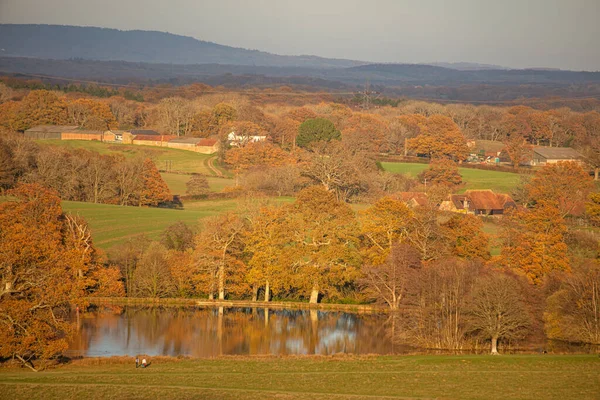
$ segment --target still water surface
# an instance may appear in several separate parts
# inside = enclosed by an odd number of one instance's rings
[[[311,354],[328,355],[338,353],[361,354],[388,354],[398,352],[398,346],[393,344],[386,323],[388,316],[375,314],[356,314],[340,312],[309,310],[279,310],[260,308],[194,308],[138,307],[134,306],[118,307],[112,306],[99,308],[79,316],[78,334],[70,347],[69,356],[93,356],[133,355],[137,354],[204,357],[224,355],[304,355]]]

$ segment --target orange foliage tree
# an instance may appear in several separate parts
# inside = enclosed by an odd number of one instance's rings
[[[593,180],[578,162],[559,162],[554,164],[549,164],[537,171],[529,183],[526,187],[530,200],[534,202],[543,201],[555,201],[563,217],[569,214],[577,207],[582,207],[588,196],[594,188]]]
[[[420,129],[420,134],[416,137],[408,140],[408,148],[418,154],[423,154],[432,157],[446,157],[461,161],[467,159],[468,151],[465,138],[457,125],[450,118],[440,115],[433,115],[425,120],[417,122]]]
[[[46,360],[59,355],[65,350],[73,327],[67,318],[71,304],[82,305],[85,292],[101,286],[119,287],[113,276],[94,283],[95,262],[89,231],[83,222],[63,215],[59,198],[55,192],[37,185],[21,185],[7,193],[17,200],[0,203],[0,322],[0,357],[14,357],[34,370],[33,360]]]
[[[564,239],[567,230],[560,210],[555,202],[547,201],[539,201],[533,209],[515,209],[508,212],[503,220],[503,226],[500,236],[503,243],[500,258],[500,263],[526,276],[531,284],[540,284],[545,276],[553,270],[564,271],[570,271],[569,260],[567,254],[567,246]]]
[[[57,125],[66,123],[68,119],[67,108],[66,102],[55,93],[45,90],[33,90],[20,102],[18,108],[14,117],[15,121],[12,125],[14,129],[21,131],[26,130],[36,125],[53,124]]]
[[[389,197],[385,197],[380,199],[368,209],[360,213],[361,233],[365,239],[363,248],[365,257],[371,264],[376,265],[383,263],[389,255],[394,244],[401,241],[408,233],[408,226],[413,215],[413,211],[403,202]]]
[[[458,166],[452,160],[443,158],[431,160],[431,162],[428,169],[419,174],[419,180],[426,183],[453,186],[460,185],[462,182],[462,177],[458,170]]]
[[[319,186],[312,186],[300,192],[295,203],[286,208],[287,216],[284,226],[288,236],[288,243],[281,249],[289,267],[293,268],[296,287],[306,293],[310,293],[310,303],[317,303],[320,291],[333,295],[344,285],[354,280],[357,276],[360,259],[358,251],[358,227],[353,211],[347,204],[338,202],[334,194]]]
[[[480,258],[486,260],[490,258],[490,251],[489,246],[490,242],[489,235],[483,232],[483,223],[481,219],[473,215],[454,215],[441,226],[447,238],[453,255],[463,258],[471,259]]]
[[[140,193],[139,206],[156,206],[161,203],[169,201],[172,199],[169,188],[162,178],[154,163],[149,159],[144,160],[142,176],[143,182],[143,187]]]

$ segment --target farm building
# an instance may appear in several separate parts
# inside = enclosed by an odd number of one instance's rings
[[[153,130],[131,130],[127,131],[123,131],[121,135],[121,141],[125,144],[134,144],[134,137],[137,135],[143,135],[144,137],[155,136],[161,136],[161,134]]]
[[[562,161],[581,161],[582,155],[573,149],[569,147],[537,147],[533,149],[532,165],[543,165],[556,163]]]
[[[215,153],[218,149],[218,142],[216,139],[208,138],[179,137],[178,137],[173,139],[168,142],[168,147],[180,149],[197,152],[205,154],[211,154]]]
[[[99,130],[93,130],[71,129],[64,129],[61,134],[61,140],[78,140],[103,141],[104,132]]]
[[[149,135],[141,134],[133,135],[132,144],[137,145],[143,145],[159,147],[168,147],[168,142],[171,140],[176,138],[176,136],[164,135],[155,135],[151,134]]]
[[[60,140],[62,132],[72,130],[76,130],[79,126],[71,126],[49,125],[40,125],[29,129],[24,132],[24,136],[28,138],[35,139],[56,139]]]
[[[505,194],[499,194],[495,193],[491,190],[471,190],[459,195],[450,195],[448,200],[443,201],[440,205],[440,210],[462,213],[469,213],[477,215],[502,215],[508,209],[516,206],[516,204],[510,196]]]

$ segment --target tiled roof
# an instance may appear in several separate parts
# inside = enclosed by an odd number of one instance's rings
[[[571,160],[578,159],[582,157],[580,153],[569,147],[534,147],[534,153],[538,154],[547,159],[560,160]]]
[[[209,138],[202,138],[197,144],[197,146],[209,146],[207,147],[213,146],[217,143],[217,139]]]

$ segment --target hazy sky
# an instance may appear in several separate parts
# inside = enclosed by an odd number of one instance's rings
[[[512,67],[545,67],[582,70],[600,70],[600,0],[292,0],[8,0],[0,0],[0,23],[39,23],[106,27],[127,30],[137,29],[165,31],[232,46],[256,49],[287,55],[306,54],[380,62],[416,63],[421,62],[471,62],[495,64]]]

